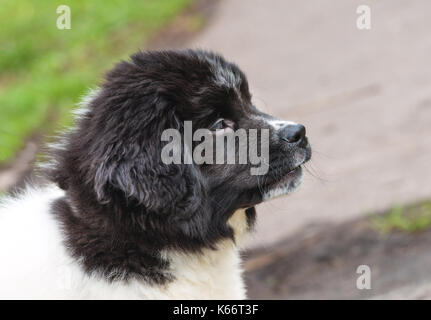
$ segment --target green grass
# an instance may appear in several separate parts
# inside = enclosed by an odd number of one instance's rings
[[[87,88],[97,86],[104,72],[111,67],[115,62],[140,48],[144,48],[150,36],[173,19],[173,18],[193,0],[113,0],[108,1],[96,0],[89,1],[81,0],[65,1],[2,0],[0,6],[0,164],[10,161],[29,137],[36,133],[47,133],[70,123],[70,110],[75,107],[79,97],[86,93]],[[61,3],[71,7],[71,30],[58,30],[56,26],[57,16],[56,9]]]
[[[411,233],[419,232],[431,228],[431,200],[423,203],[409,206],[405,208],[397,206],[385,214],[376,216],[371,219],[373,227],[380,232],[384,234],[387,234],[393,231],[401,231]]]

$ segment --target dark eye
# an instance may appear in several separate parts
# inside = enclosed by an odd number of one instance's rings
[[[233,128],[234,127],[234,123],[232,121],[225,119],[218,119],[210,128],[210,130],[214,130],[213,131],[217,130],[221,130],[229,128]]]

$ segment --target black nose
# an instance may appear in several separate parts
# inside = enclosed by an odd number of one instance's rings
[[[299,144],[303,141],[304,141],[306,134],[306,130],[304,126],[300,124],[290,124],[281,129],[280,136],[281,134],[281,139],[289,143],[294,144]]]

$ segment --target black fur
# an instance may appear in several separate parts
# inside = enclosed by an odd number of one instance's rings
[[[67,136],[62,149],[54,152],[55,168],[49,172],[50,179],[66,191],[66,197],[56,202],[52,211],[62,223],[71,254],[80,261],[87,272],[97,272],[109,280],[138,277],[150,282],[163,283],[173,278],[167,271],[169,263],[159,254],[163,248],[197,253],[204,248],[214,248],[218,240],[230,238],[234,241],[234,232],[226,223],[238,208],[247,208],[247,220],[251,228],[255,220],[254,205],[262,201],[261,186],[255,176],[250,178],[249,165],[227,165],[163,164],[160,157],[163,144],[160,137],[163,129],[174,128],[183,131],[183,121],[192,119],[194,129],[210,127],[219,117],[232,120],[237,128],[259,128],[265,125],[253,119],[253,115],[269,117],[252,106],[246,78],[237,66],[212,53],[190,50],[178,51],[140,52],[132,56],[130,61],[120,63],[106,75],[106,80],[89,106],[89,111],[76,124],[76,129]],[[280,165],[267,179],[269,185],[291,169],[290,158],[279,154],[288,152],[276,145],[271,152]],[[215,81],[215,72],[224,70],[239,80],[235,88]]]

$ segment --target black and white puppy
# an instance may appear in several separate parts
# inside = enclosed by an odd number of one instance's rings
[[[255,205],[273,197],[290,193],[300,184],[302,176],[301,165],[311,158],[311,150],[302,125],[276,119],[256,109],[252,104],[246,77],[237,66],[210,52],[194,50],[178,51],[140,52],[132,56],[130,61],[120,63],[108,73],[102,86],[85,99],[77,115],[75,127],[66,134],[52,152],[47,172],[48,184],[38,187],[29,187],[20,195],[2,200],[0,211],[0,298],[113,299],[245,299],[238,248],[242,237],[252,228],[255,217]],[[269,169],[265,175],[250,175],[251,164],[166,164],[161,159],[162,148],[168,143],[160,139],[164,130],[174,128],[183,134],[185,121],[192,121],[193,129],[206,128],[212,131],[246,129],[267,129],[269,133]]]

